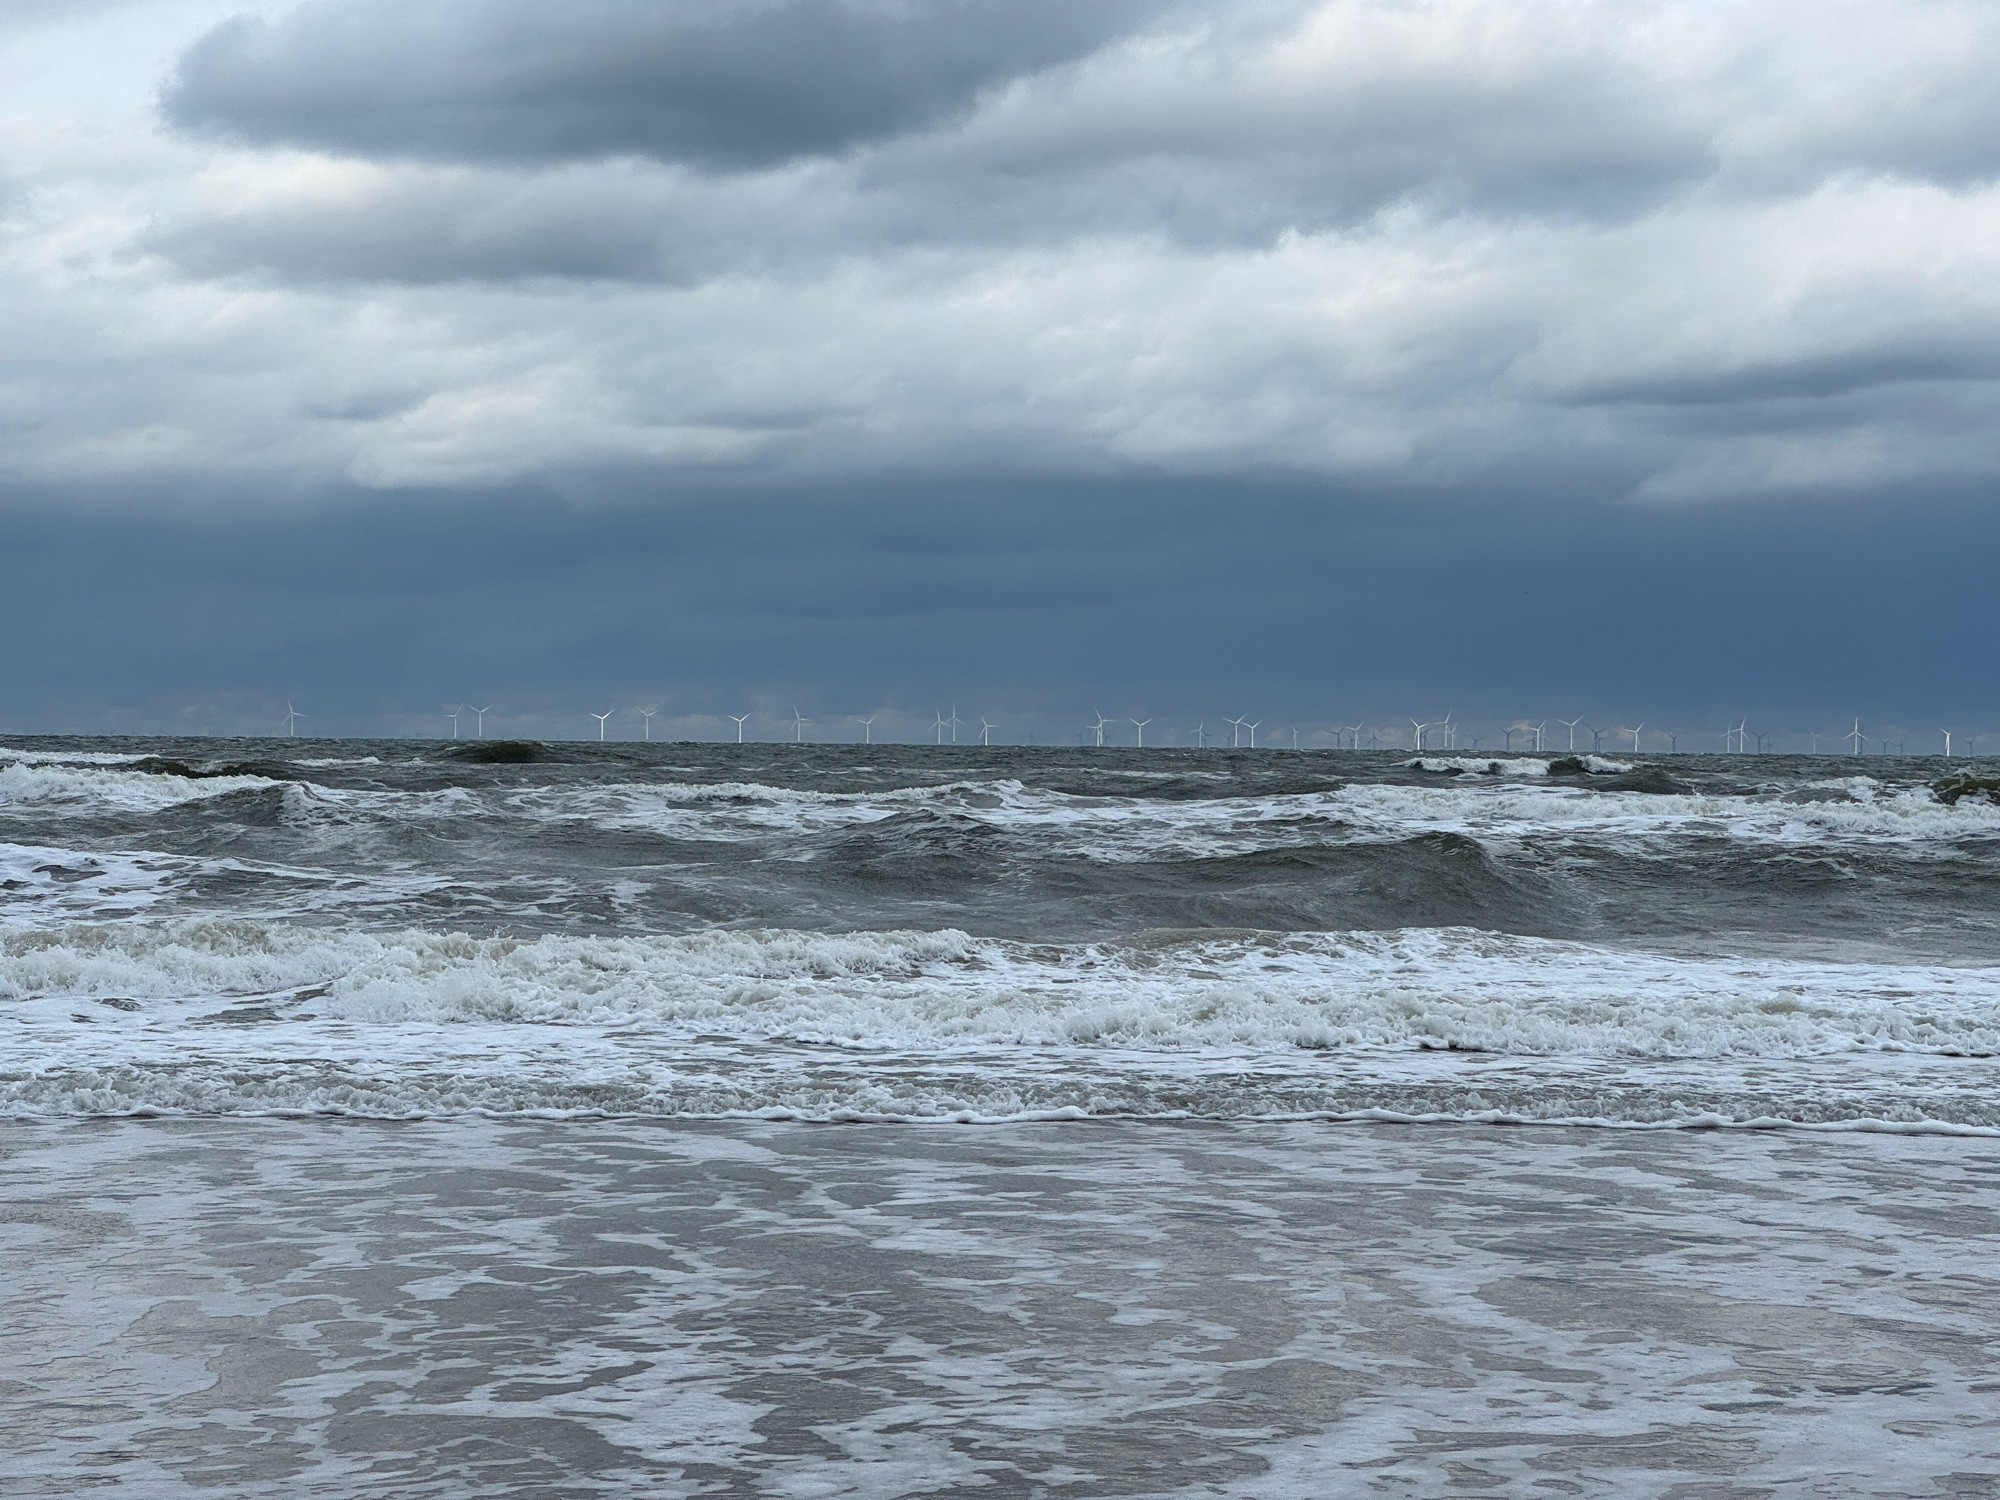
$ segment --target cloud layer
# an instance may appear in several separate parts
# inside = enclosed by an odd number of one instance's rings
[[[636,155],[724,170],[760,168],[903,135],[961,114],[982,91],[1092,51],[1140,13],[1130,0],[693,0],[598,0],[552,7],[537,0],[316,0],[271,18],[239,14],[210,31],[185,53],[162,103],[170,121],[261,145],[292,145],[346,154],[516,163]]]
[[[1,472],[41,485],[157,477],[299,493],[330,484],[475,486],[531,479],[578,493],[606,481],[812,483],[887,475],[1284,475],[1371,488],[1687,503],[1769,494],[1888,494],[1990,483],[2000,466],[1990,435],[2000,383],[2000,11],[1963,0],[1824,5],[1370,0],[1060,4],[1052,0],[761,0],[758,4],[433,0],[139,1],[34,12],[0,36],[0,128],[14,172],[0,187],[0,285],[17,325],[0,365]]]

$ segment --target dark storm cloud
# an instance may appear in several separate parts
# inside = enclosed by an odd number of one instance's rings
[[[162,102],[172,122],[253,143],[437,160],[545,161],[627,155],[734,170],[829,154],[922,127],[966,109],[981,91],[1090,51],[1158,6],[1137,0],[577,0],[558,5],[536,0],[321,0],[268,21],[239,16],[212,31],[187,52]]]
[[[1010,486],[846,487],[805,495],[685,495],[664,510],[642,484],[581,510],[530,490],[353,495],[308,514],[132,520],[111,529],[87,515],[23,517],[0,556],[0,587],[24,616],[61,622],[40,650],[0,655],[1,727],[164,728],[187,701],[311,702],[319,732],[363,732],[477,690],[584,732],[583,710],[670,685],[672,712],[738,712],[758,694],[801,705],[837,738],[838,714],[941,700],[1061,714],[1259,711],[1317,721],[1453,707],[1461,716],[1635,709],[1702,726],[1743,703],[1816,714],[1985,713],[1992,676],[1978,667],[1988,560],[2000,546],[2000,515],[1973,493],[1872,506],[1674,514],[1602,511],[1572,492],[1538,514],[1463,491],[1423,502],[1310,487],[1050,482]],[[1924,611],[1879,607],[1920,597]]]
[[[1343,38],[1312,37],[1310,8],[1289,2],[1230,12],[1190,4],[1070,7],[1053,30],[1035,5],[1008,7],[1006,27],[975,6],[831,10],[794,3],[743,11],[727,24],[688,10],[593,5],[576,24],[545,11],[439,1],[390,11],[374,4],[304,7],[273,22],[232,21],[189,51],[164,102],[170,121],[258,142],[347,152],[385,164],[377,178],[343,189],[180,215],[152,241],[197,275],[252,271],[304,281],[449,282],[554,277],[687,281],[919,246],[1019,247],[1142,234],[1200,250],[1269,245],[1285,234],[1352,226],[1399,202],[1430,212],[1601,218],[1637,214],[1715,169],[1714,121],[1631,54],[1608,55],[1601,39],[1502,38],[1493,56],[1428,47],[1407,22],[1374,56]],[[1143,18],[1150,44],[1102,50],[1085,66],[1022,82],[972,113],[923,104],[947,78],[1005,79],[1088,51]],[[850,77],[819,42],[830,18],[899,37]],[[897,110],[895,127],[860,133],[812,111],[851,91],[862,108]],[[869,69],[914,69],[916,94],[861,77]],[[616,151],[637,153],[665,166],[572,164]],[[564,30],[563,42],[497,40],[542,24]],[[699,144],[741,123],[746,133],[734,154]],[[783,81],[802,58],[818,79],[810,90]],[[768,170],[798,156],[822,158],[806,169]],[[986,49],[986,63],[932,66]]]

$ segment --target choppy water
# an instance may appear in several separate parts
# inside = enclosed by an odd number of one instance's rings
[[[1934,795],[1937,763],[1746,757],[1581,765],[1338,754],[670,745],[555,746],[496,761],[466,744],[14,741],[0,755],[0,1404],[0,1495],[739,1496],[1920,1495],[2000,1493],[2000,1143],[2000,805]]]
[[[1550,758],[1408,762],[1384,754],[680,745],[541,746],[528,761],[489,763],[468,743],[17,741],[0,753],[0,1109],[19,1115],[211,1114],[784,1116],[823,1119],[1319,1116],[2000,1130],[2000,805],[1934,796],[1938,762],[1770,757],[1550,766]]]

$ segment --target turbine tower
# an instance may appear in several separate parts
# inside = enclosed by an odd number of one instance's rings
[[[736,743],[740,745],[744,742],[744,726],[750,714],[738,716],[724,716],[736,724]]]
[[[1150,724],[1150,719],[1142,721],[1128,718],[1128,722],[1135,724],[1137,748],[1143,748],[1143,729]]]
[[[590,715],[598,720],[600,728],[600,743],[606,739],[606,727],[608,720],[616,711],[612,710],[599,714],[594,712]]]

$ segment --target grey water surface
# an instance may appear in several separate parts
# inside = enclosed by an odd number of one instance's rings
[[[753,1123],[181,1121],[27,1124],[0,1131],[0,1305],[9,1333],[0,1493],[179,1495],[1299,1496],[1356,1495],[1937,1496],[2000,1493],[2000,1159],[1988,1141],[1933,1137],[1294,1124],[851,1126]]]
[[[0,1494],[203,1495],[1931,1495],[2000,1493],[1994,1256],[2000,1149],[2000,817],[1991,765],[1868,757],[1596,757],[918,747],[11,739],[0,758]]]

